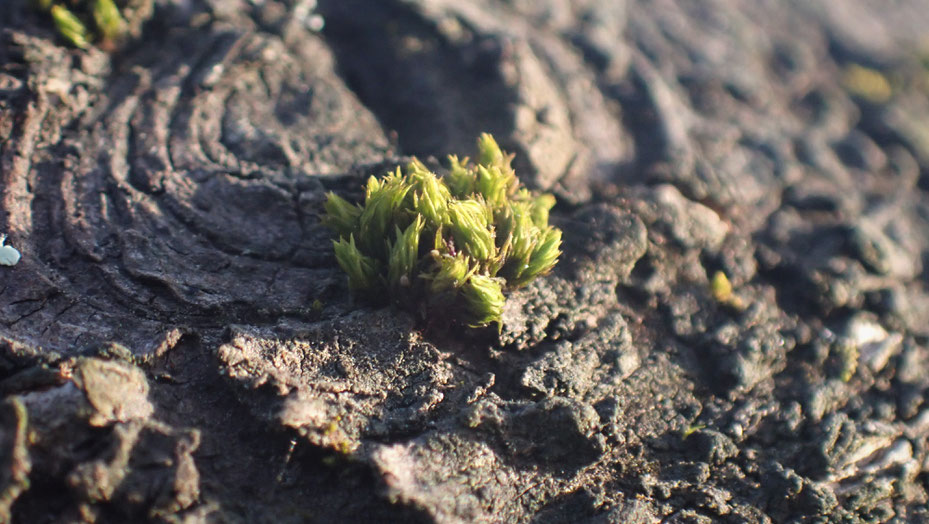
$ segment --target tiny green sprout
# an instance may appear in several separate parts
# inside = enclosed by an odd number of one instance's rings
[[[74,46],[83,49],[88,46],[88,32],[85,26],[77,16],[65,7],[60,5],[54,5],[49,9],[54,23],[60,34]]]
[[[399,227],[396,228],[396,241],[391,245],[388,266],[388,282],[391,289],[395,291],[401,288],[409,288],[412,284],[419,257],[419,241],[425,222],[421,215],[417,215],[413,223],[408,226],[405,231],[401,231]]]
[[[834,363],[835,373],[842,382],[849,382],[853,377],[857,371],[860,354],[858,345],[853,341],[846,339],[840,339],[834,346],[831,352],[834,356]]]
[[[721,271],[716,271],[713,276],[710,283],[710,291],[715,301],[720,304],[736,310],[742,310],[745,306],[742,300],[733,291],[732,285],[725,273]]]
[[[356,246],[354,236],[350,235],[348,243],[343,238],[333,244],[336,258],[339,264],[348,275],[350,288],[357,290],[370,289],[378,283],[378,264],[376,260],[363,254]]]
[[[549,194],[543,194],[531,200],[531,216],[533,224],[540,228],[548,225],[549,213],[556,203],[554,196]],[[530,200],[529,194],[524,197],[528,200]]]
[[[455,256],[447,255],[440,255],[439,250],[433,250],[431,254],[435,259],[437,266],[437,272],[433,275],[427,275],[431,281],[429,287],[429,291],[435,295],[445,292],[454,292],[461,288],[464,284],[475,271],[478,266],[469,266],[468,257],[462,253],[459,253]]]
[[[94,0],[92,6],[92,13],[94,21],[102,39],[108,41],[112,41],[118,38],[122,32],[123,20],[117,7],[112,0]]]
[[[690,436],[695,433],[707,427],[705,424],[693,424],[685,428],[682,432],[682,440],[686,440]]]
[[[469,161],[467,157],[460,161],[456,155],[449,155],[448,159],[450,164],[449,172],[445,176],[443,180],[450,191],[456,198],[462,198],[474,192],[475,178],[472,172],[468,169]]]
[[[850,64],[842,73],[842,82],[847,89],[854,95],[876,104],[886,103],[893,95],[893,88],[886,75],[877,70],[873,69],[857,64]]]
[[[502,280],[481,275],[473,275],[463,287],[463,294],[474,326],[480,326],[499,321],[502,315],[505,299],[502,290]]]
[[[352,234],[356,229],[361,212],[361,208],[355,205],[349,203],[344,199],[335,194],[330,192],[324,207],[326,212],[324,219],[324,223],[336,232],[340,236],[344,236]]]
[[[488,209],[484,202],[477,200],[458,200],[449,203],[449,212],[451,224],[450,230],[457,245],[464,250],[474,260],[479,263],[489,263],[495,255],[494,233],[491,218],[488,214]]]
[[[521,285],[527,283],[538,276],[549,272],[557,262],[557,260],[561,253],[560,249],[562,233],[560,229],[549,226],[541,235],[532,250],[528,264],[518,272],[516,279],[517,283]]]
[[[720,271],[716,271],[713,276],[711,282],[711,292],[715,300],[720,303],[726,303],[732,298],[733,288],[728,278],[724,272]]]
[[[356,205],[331,192],[328,196],[322,221],[339,239],[333,242],[336,260],[348,276],[349,287],[357,294],[371,297],[390,296],[395,303],[414,310],[458,317],[462,324],[479,327],[501,322],[506,291],[520,287],[552,270],[561,254],[561,231],[549,225],[549,213],[556,201],[551,194],[536,195],[521,186],[511,165],[513,156],[505,153],[488,133],[478,139],[477,163],[451,155],[447,171],[440,177],[416,158],[403,168],[398,167],[382,178],[370,177],[366,183],[364,201]]]
[[[88,47],[91,41],[97,39],[103,44],[108,46],[120,39],[125,31],[125,22],[116,3],[112,0],[71,0],[66,2],[62,0],[32,0],[33,6],[40,11],[48,13],[59,34],[72,45],[78,48],[84,49]]]

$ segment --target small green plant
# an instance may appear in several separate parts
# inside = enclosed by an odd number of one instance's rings
[[[433,310],[462,319],[472,328],[500,322],[505,301],[504,291],[522,286],[553,269],[561,253],[561,231],[548,224],[549,212],[556,202],[552,194],[534,195],[521,186],[511,165],[512,155],[505,154],[489,134],[482,134],[478,141],[479,154],[476,163],[450,155],[448,172],[440,178],[417,159],[380,179],[372,176],[367,182],[363,204],[353,204],[330,192],[323,221],[340,237],[333,244],[337,262],[348,275],[349,286],[356,294],[377,297],[386,294],[396,303],[409,308],[420,308],[425,313]]]
[[[74,46],[83,49],[89,46],[90,41],[96,38],[103,44],[107,46],[112,45],[123,34],[125,23],[114,0],[32,0],[33,5],[38,9],[49,14],[59,34]]]
[[[682,432],[682,440],[685,440],[693,434],[707,427],[706,424],[693,424],[686,427]]]

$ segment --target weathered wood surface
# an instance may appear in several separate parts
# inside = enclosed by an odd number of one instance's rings
[[[927,520],[929,409],[929,298],[925,265],[929,251],[929,83],[924,35],[929,13],[921,1],[710,1],[320,0],[318,7],[304,0],[160,0],[140,36],[112,54],[67,48],[25,1],[7,0],[0,16],[0,231],[24,255],[16,266],[0,266],[0,513],[18,522],[98,521],[285,522],[319,521],[764,522],[816,518],[850,521]],[[352,301],[318,218],[326,190],[357,196],[360,181],[406,156],[469,152],[481,131],[491,132],[512,152],[524,181],[560,197],[552,218],[565,230],[565,259],[551,275],[511,295],[501,340],[440,329],[409,314]],[[735,295],[714,298],[710,281],[717,270],[729,276]],[[326,20],[322,32],[313,31],[313,13]]]

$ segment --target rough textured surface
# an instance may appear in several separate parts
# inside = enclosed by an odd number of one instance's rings
[[[577,1],[539,0],[160,0],[136,39],[110,54],[67,48],[25,0],[9,0],[0,15],[0,230],[23,259],[0,271],[0,520],[18,522],[304,522],[308,521],[537,522],[920,522],[929,520],[929,275],[929,51],[922,40],[929,15],[921,1],[847,0],[840,9],[825,0]],[[481,131],[492,132],[516,157],[517,171],[528,184],[559,195],[551,220],[565,231],[564,258],[553,273],[510,295],[502,331],[453,332],[390,309],[373,310],[350,296],[318,220],[326,190],[357,198],[361,180],[409,156],[468,152]],[[725,274],[733,289],[723,294],[712,285],[716,272]]]

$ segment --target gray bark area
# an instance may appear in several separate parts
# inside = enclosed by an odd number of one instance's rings
[[[0,16],[0,230],[23,255],[18,265],[0,268],[0,521],[25,522],[618,522],[921,522],[929,520],[929,292],[929,59],[924,38],[929,12],[923,1],[587,0],[318,0],[159,0],[139,36],[112,53],[68,48],[23,0],[6,0]],[[362,181],[414,155],[426,159],[470,152],[481,131],[491,132],[516,158],[517,171],[530,186],[559,196],[551,219],[564,230],[564,256],[553,273],[510,295],[500,335],[433,325],[414,314],[352,300],[319,218],[327,190],[357,199]],[[729,276],[732,296],[714,296],[711,279],[718,270]],[[311,8],[326,21],[321,33],[309,29]],[[886,97],[868,70],[890,81]]]

